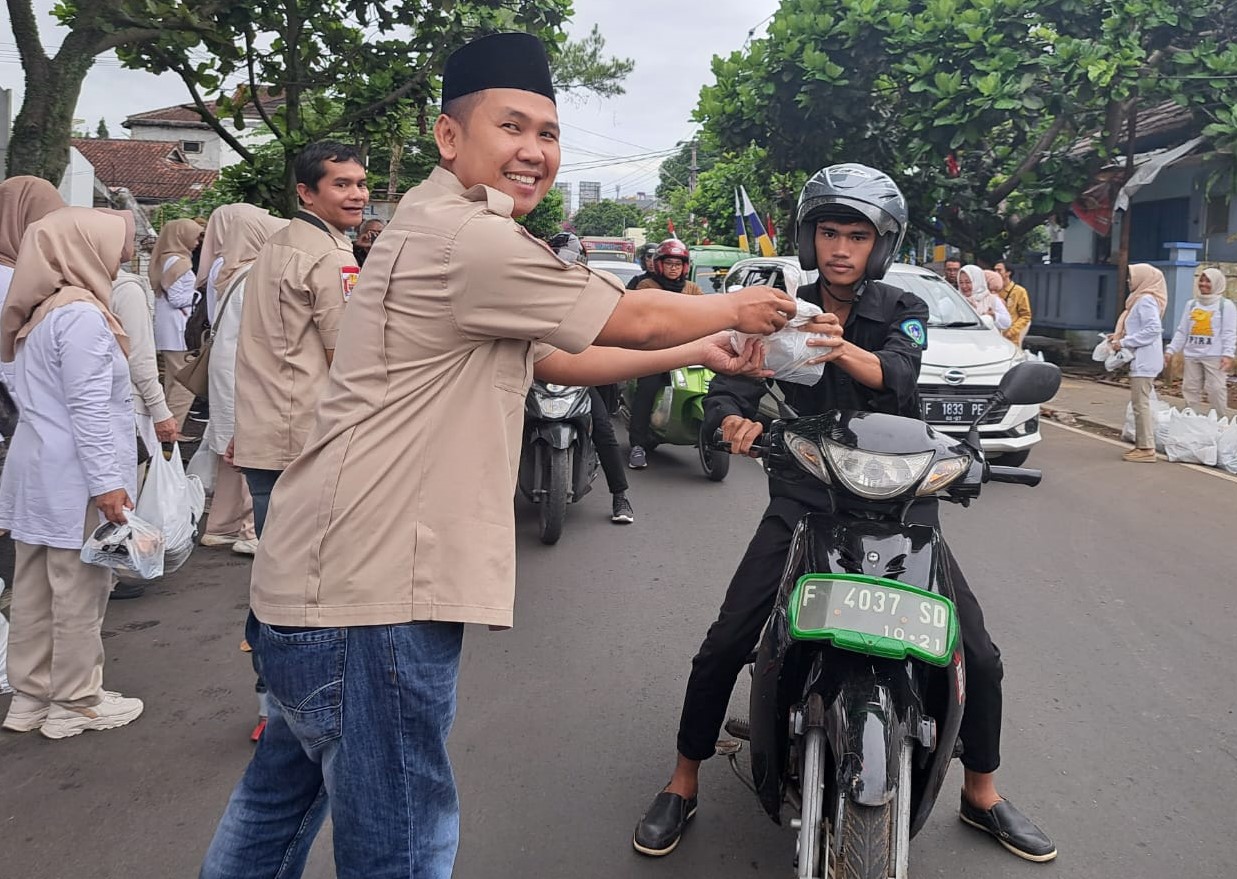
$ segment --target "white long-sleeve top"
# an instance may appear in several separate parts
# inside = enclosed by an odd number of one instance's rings
[[[1011,317],[1005,304],[999,296],[990,292],[976,295],[972,297],[967,297],[968,302],[979,316],[991,316],[997,330],[1002,332],[1010,327],[1012,323]]]
[[[208,397],[210,401],[210,417],[203,439],[211,450],[220,455],[225,454],[235,432],[235,365],[246,279],[249,271],[247,267],[230,285],[231,292],[223,291],[226,298],[213,332],[208,369]]]
[[[156,422],[172,418],[159,377],[153,328],[154,298],[141,276],[122,270],[113,283],[110,306],[128,336],[130,349],[128,360],[133,388],[133,404],[136,415],[149,415]]]
[[[0,265],[0,311],[2,311],[12,279],[14,271],[12,267]],[[6,363],[0,362],[0,378],[12,396],[14,367],[13,363]]]
[[[1188,303],[1166,352],[1183,352],[1187,358],[1233,357],[1237,347],[1237,304],[1222,297],[1210,306],[1204,306],[1195,299]]]
[[[136,444],[129,365],[100,311],[92,303],[76,302],[52,310],[17,347],[15,389],[22,414],[0,478],[0,527],[10,530],[15,541],[64,549],[81,549],[88,507],[92,498],[123,487],[136,500]]]
[[[209,270],[205,290],[207,318],[213,328],[216,322],[218,299],[223,291],[217,291],[216,280],[224,262],[224,258],[219,255],[212,264]]]
[[[192,271],[188,271],[175,281],[164,296],[155,296],[155,309],[154,337],[157,351],[186,351],[185,332],[187,320],[192,311],[195,291],[195,276]],[[174,254],[165,261],[164,270],[170,267],[177,258]]]
[[[1136,300],[1126,320],[1124,337],[1120,341],[1121,347],[1134,351],[1134,358],[1130,364],[1130,376],[1154,378],[1160,374],[1164,367],[1163,346],[1163,327],[1158,304],[1153,296],[1147,295]]]

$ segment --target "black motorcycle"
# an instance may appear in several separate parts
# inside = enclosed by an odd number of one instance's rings
[[[1040,471],[987,464],[975,425],[961,442],[931,429],[923,421],[880,414],[838,411],[819,416],[776,421],[756,451],[771,474],[819,489],[821,513],[807,513],[796,527],[778,597],[754,659],[749,721],[728,721],[729,735],[750,741],[752,785],[766,811],[780,824],[785,803],[799,814],[789,822],[798,832],[796,878],[906,879],[911,839],[925,823],[938,796],[955,749],[965,701],[965,668],[954,596],[938,528],[906,523],[906,513],[917,499],[933,497],[969,506],[987,481],[1038,485]],[[1060,370],[1048,363],[1026,361],[1007,372],[989,406],[1035,404],[1051,399],[1060,384]],[[741,743],[722,741],[718,747],[743,778],[736,756]]]
[[[591,438],[592,412],[589,388],[570,386],[534,381],[526,397],[524,438],[518,480],[521,492],[539,508],[539,532],[542,543],[553,545],[560,539],[568,504],[577,502],[589,492],[600,465]]]

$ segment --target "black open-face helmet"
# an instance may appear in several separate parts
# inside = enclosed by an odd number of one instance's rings
[[[587,253],[581,241],[574,233],[562,232],[554,235],[547,242],[562,261],[569,264],[576,263],[587,265],[588,261]]]
[[[821,220],[834,219],[845,222],[854,222],[858,219],[868,220],[875,227],[878,237],[865,269],[864,280],[878,280],[884,277],[904,239],[909,216],[905,198],[893,180],[883,172],[860,164],[846,163],[823,168],[810,178],[801,193],[796,214],[796,227],[799,264],[806,270],[818,269],[815,250],[816,223]]]

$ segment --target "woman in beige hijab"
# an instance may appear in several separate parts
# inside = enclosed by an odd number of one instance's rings
[[[1156,459],[1154,436],[1154,418],[1151,406],[1154,380],[1164,367],[1162,318],[1167,306],[1167,290],[1164,274],[1149,264],[1134,264],[1129,267],[1129,294],[1109,342],[1114,352],[1124,349],[1132,353],[1130,364],[1131,403],[1135,419],[1135,448],[1124,455],[1124,461],[1140,463],[1154,463]]]
[[[162,361],[164,390],[167,404],[181,429],[194,398],[192,393],[176,380],[176,374],[185,366],[188,356],[185,334],[186,323],[192,311],[196,293],[196,280],[192,264],[192,254],[203,236],[202,227],[193,219],[176,219],[168,222],[162,227],[151,257],[148,274],[155,297],[155,338],[156,348]]]
[[[236,552],[249,555],[256,553],[257,539],[254,527],[252,500],[241,471],[225,461],[225,453],[234,433],[235,389],[235,355],[245,283],[249,268],[267,239],[288,223],[250,204],[232,204],[215,209],[207,224],[200,265],[204,267],[211,258],[208,301],[214,296],[216,307],[212,321],[214,328],[209,367],[210,419],[202,440],[218,457],[215,490],[202,542],[203,546],[229,546]]]
[[[37,730],[54,739],[123,726],[140,716],[143,702],[104,690],[101,628],[111,585],[111,571],[80,561],[83,539],[104,520],[123,524],[136,492],[136,449],[126,335],[110,309],[111,283],[132,244],[128,225],[121,216],[85,208],[63,208],[32,224],[23,240],[10,291],[0,316],[0,361],[15,361],[14,387],[23,413],[0,482],[0,528],[10,529],[17,546],[17,559],[8,660],[9,682],[16,692],[2,726],[19,733]]]

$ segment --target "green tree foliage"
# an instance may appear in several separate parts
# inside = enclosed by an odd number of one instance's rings
[[[610,200],[605,200],[592,204],[582,206],[573,217],[573,223],[579,236],[621,236],[627,228],[644,226],[644,213],[635,205],[623,204]]]
[[[96,137],[100,139],[106,139],[110,138],[109,130],[104,119],[101,118],[96,128]]]
[[[736,150],[753,141],[766,145],[771,169],[803,172],[842,160],[863,161],[894,174],[911,200],[913,222],[927,232],[943,226],[946,239],[982,255],[994,257],[1071,203],[1098,169],[1119,152],[1130,111],[1170,101],[1191,109],[1218,145],[1237,143],[1237,117],[1228,109],[1237,104],[1237,6],[1223,0],[784,0],[764,39],[713,63],[716,82],[703,90],[695,116],[724,149]],[[1071,149],[1082,140],[1091,149]]]
[[[594,25],[590,33],[578,41],[565,41],[552,60],[552,69],[556,90],[570,94],[589,93],[602,97],[614,97],[625,93],[623,82],[635,67],[635,60],[608,57],[604,55],[605,41],[598,26]]]
[[[532,212],[516,220],[522,225],[535,237],[545,240],[562,231],[565,216],[563,195],[561,191],[551,188],[545,197]]]

